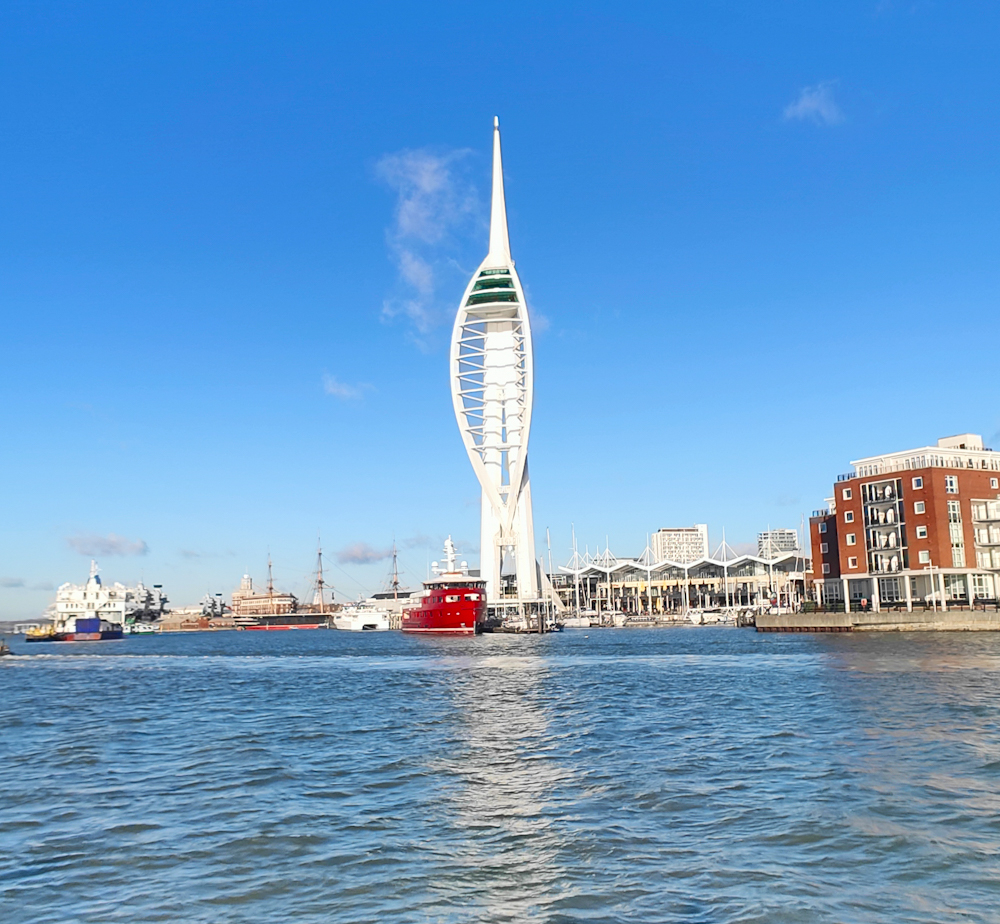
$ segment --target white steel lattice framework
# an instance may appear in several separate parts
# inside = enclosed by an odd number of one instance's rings
[[[511,257],[507,227],[498,119],[494,120],[492,196],[489,253],[466,287],[454,326],[451,348],[451,384],[454,406],[462,438],[482,489],[481,550],[481,577],[486,581],[488,600],[501,600],[501,571],[505,558],[513,561],[517,599],[537,600],[540,580],[536,569],[527,452],[533,397],[533,366],[531,336],[525,297]]]

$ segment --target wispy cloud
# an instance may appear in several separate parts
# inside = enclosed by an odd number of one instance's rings
[[[360,399],[365,391],[373,390],[373,386],[367,383],[360,383],[353,385],[345,383],[328,373],[324,373],[322,377],[324,393],[343,400],[353,400]]]
[[[460,249],[455,236],[462,228],[474,228],[480,209],[476,187],[464,176],[462,165],[470,151],[458,150],[442,153],[422,149],[404,151],[384,156],[376,166],[376,175],[397,193],[393,225],[386,231],[390,253],[398,271],[400,293],[385,300],[382,310],[383,320],[406,318],[421,338],[447,319],[450,312],[438,303],[436,296],[440,275],[453,275],[459,268],[453,254]]]
[[[784,119],[789,120],[807,120],[819,125],[835,125],[844,121],[844,114],[834,99],[833,88],[835,81],[825,81],[812,86],[804,87],[800,92],[798,98],[784,109]]]
[[[0,587],[5,588],[20,588],[25,586],[25,582],[23,578],[9,577],[0,578]]]
[[[141,539],[130,540],[110,532],[106,537],[93,534],[83,534],[67,538],[67,544],[81,555],[96,557],[127,556],[142,556],[147,554],[149,550],[146,542]]]
[[[377,549],[364,542],[356,542],[338,551],[337,559],[340,563],[361,564],[368,564],[383,560],[391,556],[392,548]]]

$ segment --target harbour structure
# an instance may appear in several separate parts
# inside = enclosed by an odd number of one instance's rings
[[[137,621],[150,622],[162,618],[168,599],[159,584],[147,588],[142,581],[133,586],[127,586],[119,582],[105,586],[100,577],[100,569],[96,560],[92,560],[88,580],[83,584],[78,585],[67,582],[59,586],[56,593],[54,618],[58,622],[65,622],[77,618],[98,618],[120,626]]]
[[[755,555],[731,555],[724,544],[715,557],[705,555],[693,561],[656,560],[648,547],[640,557],[619,558],[608,549],[595,557],[575,555],[569,564],[559,568],[556,589],[566,606],[590,611],[670,617],[694,608],[745,607],[773,605],[783,608],[795,608],[804,600],[811,562],[804,551],[798,550],[784,552],[770,559]]]
[[[757,534],[758,555],[764,557],[771,558],[780,553],[794,551],[800,547],[798,533],[795,529],[784,528],[770,529]]]
[[[506,216],[499,124],[494,118],[491,214],[488,254],[469,281],[456,316],[451,343],[450,378],[454,408],[463,442],[482,490],[481,505],[480,579],[484,582],[489,603],[524,605],[539,600],[540,573],[535,556],[530,485],[527,454],[533,401],[533,358],[530,325],[523,289],[511,255]]]
[[[810,519],[810,538],[815,566],[816,601],[825,606],[844,610],[898,608],[912,612],[915,606],[932,609],[995,603],[1000,591],[1000,455],[985,447],[981,436],[973,433],[939,439],[936,445],[863,458],[851,463],[853,470],[838,477],[826,506],[815,511]]]
[[[268,580],[266,589],[262,591],[255,589],[250,574],[244,574],[239,589],[232,592],[232,613],[237,618],[282,615],[294,614],[298,608],[298,599],[293,593],[277,591],[274,586],[272,572],[272,561],[268,557]]]
[[[696,524],[690,527],[661,528],[652,534],[650,544],[652,553],[658,561],[669,560],[682,563],[695,561],[710,554],[708,528],[707,524]]]

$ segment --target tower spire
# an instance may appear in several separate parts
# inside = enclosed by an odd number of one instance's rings
[[[487,263],[505,266],[512,262],[511,258],[506,215],[500,135],[498,117],[494,117],[492,193],[490,235],[490,244]]]

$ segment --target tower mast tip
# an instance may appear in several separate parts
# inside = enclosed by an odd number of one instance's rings
[[[498,116],[494,116],[494,126],[495,130],[499,128],[499,121]]]

